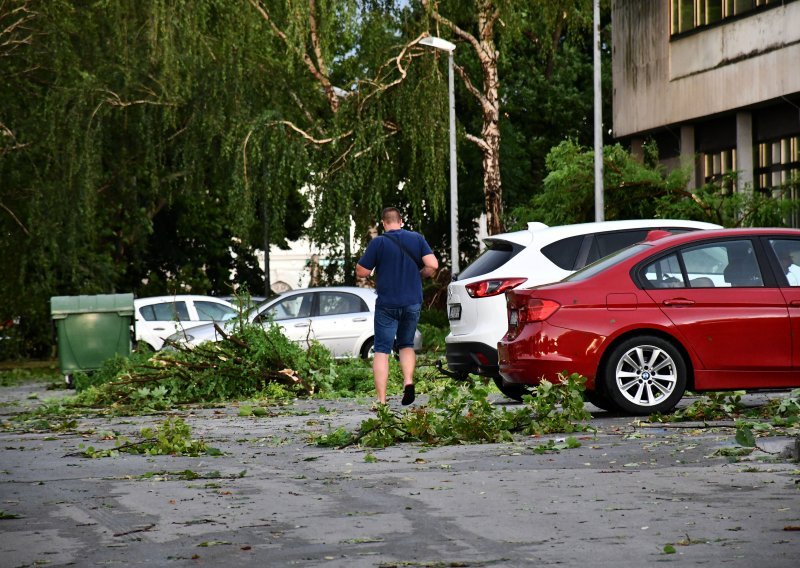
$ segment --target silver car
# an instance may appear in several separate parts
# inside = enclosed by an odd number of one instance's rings
[[[287,338],[306,348],[314,339],[328,348],[335,357],[357,357],[370,358],[373,353],[374,333],[373,320],[377,296],[374,289],[342,286],[309,288],[289,291],[267,301],[249,311],[246,315],[247,321],[267,327],[273,322],[280,326]],[[222,337],[212,324],[195,327],[172,335],[168,340],[194,347],[205,341],[219,341]],[[422,338],[417,330],[413,346],[418,352],[422,346]],[[232,330],[234,323],[228,322],[225,327]]]

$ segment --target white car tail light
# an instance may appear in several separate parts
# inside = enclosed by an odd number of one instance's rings
[[[464,285],[470,297],[477,298],[489,297],[498,295],[515,288],[525,282],[528,278],[500,278],[496,279],[488,279]]]

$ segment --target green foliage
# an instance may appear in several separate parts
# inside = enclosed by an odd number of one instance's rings
[[[526,401],[524,406],[516,410],[495,406],[489,399],[490,388],[479,382],[472,383],[441,381],[432,388],[427,405],[406,409],[402,414],[392,411],[388,405],[377,405],[375,417],[364,421],[354,433],[342,428],[331,431],[314,439],[318,445],[340,447],[358,443],[366,447],[384,448],[398,443],[417,442],[433,445],[449,445],[467,443],[488,443],[510,441],[514,433],[540,434],[582,431],[589,429],[584,423],[591,415],[583,409],[582,394],[586,379],[574,374],[565,378],[557,385],[543,382]],[[573,447],[570,441],[565,447]]]
[[[0,370],[0,387],[6,387],[35,382],[38,383],[48,383],[48,388],[57,385],[61,386],[63,383],[63,379],[58,369],[49,367],[47,368],[34,368],[36,369],[20,368],[4,369]]]
[[[137,412],[163,410],[179,404],[248,398],[258,395],[273,399],[279,399],[316,393],[321,389],[329,389],[335,377],[335,364],[329,351],[316,342],[306,350],[286,338],[279,326],[273,325],[265,329],[256,324],[246,324],[219,342],[207,342],[193,349],[180,348],[174,351],[135,354],[129,359],[114,359],[92,376],[93,385],[80,392],[72,403],[77,406],[112,408],[117,411]]]
[[[549,440],[542,444],[537,445],[532,451],[536,454],[556,453],[566,449],[575,449],[581,447],[581,443],[574,437],[570,436],[561,441]]]
[[[428,324],[420,323],[418,328],[422,336],[422,345],[429,354],[443,354],[446,348],[445,339],[449,332],[449,328],[444,328]]]
[[[726,227],[749,226],[783,226],[785,219],[800,207],[796,200],[775,198],[758,192],[731,192],[728,188],[735,186],[735,175],[729,175],[716,182],[699,188],[693,192],[686,190],[689,172],[681,170],[666,171],[657,161],[657,148],[651,144],[648,152],[653,155],[643,163],[633,157],[619,144],[603,147],[605,218],[610,219],[657,218],[682,218],[716,223]],[[543,191],[534,195],[528,204],[511,209],[507,223],[514,228],[523,228],[528,221],[538,221],[551,225],[567,224],[591,221],[594,217],[594,180],[593,171],[594,151],[571,140],[566,140],[550,150],[546,162],[548,173],[544,180]]]
[[[122,453],[153,455],[179,455],[195,457],[203,455],[220,455],[219,450],[207,446],[204,441],[192,439],[189,426],[180,418],[168,418],[160,426],[142,428],[140,432],[142,440],[133,442],[125,437],[118,437],[114,447],[110,449],[100,449],[79,443],[80,455],[93,458],[110,457],[115,457]]]
[[[752,428],[745,426],[739,426],[736,430],[735,438],[737,442],[742,446],[747,447],[755,447],[756,445],[755,437],[753,433]]]
[[[732,392],[711,392],[705,393],[686,407],[678,410],[669,415],[654,415],[651,419],[663,422],[694,421],[719,420],[730,419],[745,410],[741,400],[746,391],[734,391]]]
[[[443,329],[449,329],[449,323],[448,316],[445,310],[441,309],[423,309],[420,314],[419,323],[436,327]]]
[[[527,432],[533,434],[545,434],[557,432],[563,432],[567,433],[586,429],[581,422],[591,419],[591,415],[584,407],[585,378],[573,373],[566,377],[562,377],[560,384],[553,384],[548,381],[544,380],[534,389],[532,394],[523,396],[524,403],[529,406],[535,418],[526,427]]]

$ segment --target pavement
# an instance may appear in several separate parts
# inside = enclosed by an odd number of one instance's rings
[[[324,448],[309,444],[309,435],[341,426],[354,428],[371,415],[371,400],[301,401],[269,408],[266,417],[238,417],[238,404],[135,417],[84,417],[74,431],[19,431],[10,418],[50,397],[71,396],[64,391],[44,392],[41,382],[0,389],[0,568],[30,566],[324,566],[336,567],[559,566],[641,567],[655,565],[797,568],[800,555],[800,465],[793,460],[795,438],[760,439],[760,449],[747,456],[724,456],[736,447],[732,423],[653,425],[590,408],[597,433],[578,433],[581,447],[553,453],[534,453],[536,446],[565,436],[517,437],[512,443],[429,447],[408,443],[381,450]],[[118,457],[91,459],[75,455],[80,446],[113,447],[109,431],[138,439],[140,427],[160,425],[168,414],[181,416],[191,427],[192,435],[223,451],[220,457],[145,456],[122,454]],[[745,396],[748,404],[762,404],[771,394]],[[510,404],[498,395],[495,405]]]

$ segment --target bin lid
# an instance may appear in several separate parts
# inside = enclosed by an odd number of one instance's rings
[[[71,314],[110,312],[115,312],[122,316],[134,315],[134,296],[131,292],[123,294],[82,295],[74,296],[55,296],[50,299],[52,319],[59,319],[64,318]]]

